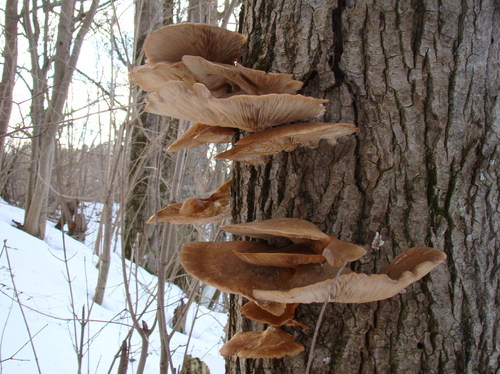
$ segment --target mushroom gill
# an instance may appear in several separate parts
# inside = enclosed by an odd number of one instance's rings
[[[230,142],[235,132],[233,129],[225,127],[214,126],[210,126],[199,123],[196,123],[189,127],[187,131],[176,139],[167,149],[167,152],[173,152],[188,148],[194,147],[208,143],[226,143]]]

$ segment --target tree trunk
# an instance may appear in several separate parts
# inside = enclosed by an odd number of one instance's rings
[[[355,271],[375,273],[407,247],[430,246],[444,250],[449,259],[404,293],[385,301],[355,305],[329,304],[318,335],[312,366],[315,373],[494,373],[499,369],[498,290],[499,278],[497,250],[499,246],[498,168],[499,100],[499,12],[492,0],[476,2],[470,0],[441,2],[345,1],[246,1],[242,13],[242,31],[249,36],[245,66],[291,74],[305,82],[304,94],[328,99],[324,121],[354,123],[361,129],[358,135],[341,139],[335,147],[323,143],[315,150],[303,148],[274,156],[267,164],[257,167],[235,164],[233,189],[233,217],[236,223],[278,217],[293,217],[306,219],[341,239],[370,246],[378,234],[386,243],[379,249],[372,247],[365,257],[352,266]],[[312,327],[309,331],[297,328],[288,329],[307,348],[301,355],[281,360],[258,360],[228,359],[228,373],[304,373],[314,328],[321,305],[311,304],[299,307],[296,319]],[[243,300],[232,298],[229,328],[230,337],[239,331],[261,330],[262,326],[244,319],[237,309]]]
[[[64,107],[68,94],[73,72],[75,70],[84,38],[89,30],[98,6],[98,0],[93,0],[91,5],[82,21],[77,33],[73,38],[73,34],[77,20],[74,16],[76,0],[63,0],[61,4],[55,52],[53,57],[54,65],[53,81],[50,100],[43,121],[43,130],[37,132],[34,136],[40,136],[40,139],[35,139],[34,143],[41,145],[38,152],[33,148],[35,158],[33,167],[36,171],[32,182],[29,202],[26,209],[24,226],[26,231],[32,235],[43,238],[45,233],[46,207],[51,179],[54,157],[57,131],[60,123],[64,117]],[[42,123],[32,120],[37,127]],[[32,53],[36,56],[36,49]]]
[[[7,0],[5,7],[5,21],[4,25],[5,45],[2,55],[4,60],[2,78],[0,82],[0,169],[3,164],[3,159],[5,139],[5,135],[7,131],[12,107],[12,95],[14,84],[17,65],[18,48],[17,47],[17,34],[18,14],[17,12],[18,0]],[[3,186],[0,183],[0,194]]]

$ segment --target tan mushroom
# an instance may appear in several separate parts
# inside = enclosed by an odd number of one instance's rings
[[[282,358],[286,356],[293,356],[299,354],[304,350],[304,346],[298,342],[294,341],[293,336],[276,327],[271,326],[262,332],[240,332],[234,335],[231,340],[224,344],[220,351],[221,356],[231,356],[235,355],[241,358]]]
[[[171,204],[160,210],[154,215],[150,217],[147,223],[164,222],[169,222],[175,224],[197,224],[199,225],[219,222],[230,217],[230,210],[229,206],[230,194],[230,188],[231,180],[222,185],[207,198],[190,198],[181,203]]]
[[[298,303],[290,304],[286,304],[286,308],[281,315],[275,315],[267,311],[253,301],[250,301],[241,307],[241,311],[244,316],[249,319],[257,321],[261,323],[267,324],[278,327],[285,325],[289,325],[303,328],[308,329],[307,325],[300,323],[294,320],[295,311],[299,304]]]
[[[284,303],[293,303],[298,302],[303,303],[322,302],[327,301],[341,303],[361,303],[382,300],[395,296],[402,290],[427,274],[436,266],[446,259],[444,252],[433,248],[421,247],[408,249],[402,253],[380,273],[370,275],[343,271],[342,275],[312,283],[304,275],[311,272],[307,271],[302,274],[295,274],[288,285],[288,289],[272,290],[268,287],[264,289],[254,289],[253,296],[258,299],[264,299]]]
[[[169,25],[159,29],[149,35],[144,42],[144,50],[148,63],[154,63],[163,61],[176,62],[180,61],[184,55],[189,55],[200,56],[211,62],[232,63],[240,57],[246,41],[246,37],[244,35],[221,28],[204,24],[200,24],[182,23],[182,24]]]
[[[327,101],[299,95],[279,94],[271,94],[258,96],[254,95],[237,95],[222,99],[215,98],[205,86],[199,83],[194,84],[191,91],[181,81],[169,81],[162,85],[158,91],[149,94],[147,100],[146,111],[157,114],[170,116],[208,125],[236,128],[252,132],[259,131],[278,124],[316,117],[322,114],[324,110],[323,104]]]
[[[326,258],[322,255],[319,255],[305,248],[301,251],[288,251],[288,248],[283,248],[268,252],[241,252],[233,251],[238,258],[250,264],[264,266],[287,267],[294,267],[307,264],[320,264],[326,262]]]
[[[167,149],[167,152],[173,152],[188,148],[194,147],[208,143],[226,143],[230,142],[235,132],[233,129],[225,127],[210,126],[199,123],[191,125],[188,130],[171,144]]]
[[[267,160],[266,156],[270,156],[282,151],[290,152],[299,146],[306,146],[312,148],[318,147],[319,141],[323,139],[334,145],[339,137],[349,135],[358,131],[357,127],[351,124],[337,123],[299,123],[266,129],[243,138],[237,142],[234,148],[217,155],[216,158],[221,159],[229,159],[254,165],[257,165]]]
[[[288,268],[252,265],[239,259],[233,252],[248,252],[273,251],[274,247],[254,242],[192,242],[183,244],[180,261],[187,272],[196,278],[225,292],[240,294],[260,304],[265,300],[280,303],[307,303],[318,302],[361,303],[381,300],[391,297],[426,274],[433,268],[445,260],[446,256],[443,252],[432,248],[412,248],[405,251],[380,273],[371,275],[356,273],[342,267],[336,268],[326,264],[314,264],[300,265],[294,268]]]
[[[184,56],[182,60],[186,67],[197,77],[199,82],[204,84],[211,92],[222,92],[226,91],[226,94],[242,91],[245,93],[253,95],[261,95],[274,93],[283,94],[295,94],[302,87],[303,83],[299,81],[293,80],[291,74],[271,73],[267,73],[263,71],[246,68],[238,64],[231,65],[227,64],[213,63],[198,56]]]
[[[193,84],[197,82],[196,77],[186,68],[182,62],[169,62],[165,61],[152,64],[147,64],[134,68],[129,74],[129,78],[138,85],[145,91],[156,91],[166,82],[174,80],[177,81],[181,81],[185,84],[187,88],[191,88]]]
[[[221,225],[221,229],[235,235],[264,239],[269,239],[273,237],[281,237],[289,239],[295,243],[307,242],[311,240],[324,242],[330,240],[329,236],[321,231],[317,226],[312,223],[305,220],[293,218],[275,218],[266,220],[236,224]]]
[[[330,236],[330,241],[327,246],[323,249],[322,254],[326,259],[329,264],[334,267],[339,267],[343,266],[346,262],[352,262],[357,260],[366,254],[366,250],[362,247],[349,242],[342,241],[334,236]]]

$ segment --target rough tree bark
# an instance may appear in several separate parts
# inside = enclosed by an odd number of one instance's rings
[[[335,148],[323,143],[315,150],[303,149],[277,155],[261,167],[235,165],[233,189],[233,217],[236,222],[259,220],[274,217],[296,217],[310,220],[326,232],[347,240],[368,245],[370,252],[353,267],[356,271],[375,273],[405,248],[416,246],[430,246],[445,250],[448,261],[402,294],[386,301],[356,305],[329,304],[320,329],[312,368],[315,373],[494,373],[499,369],[498,288],[499,209],[498,202],[499,68],[499,9],[493,0],[477,2],[470,0],[396,2],[388,0],[246,1],[241,14],[242,30],[249,38],[245,65],[269,71],[294,73],[297,79],[305,81],[304,94],[328,99],[324,121],[356,123],[360,130],[359,135],[342,139]],[[299,307],[296,319],[313,327],[308,331],[296,328],[288,328],[307,348],[301,355],[281,360],[227,360],[227,370],[232,373],[303,373],[320,305],[310,304]],[[263,328],[241,317],[237,309],[242,298],[232,298],[229,333]],[[378,250],[370,246],[378,232],[386,243]]]

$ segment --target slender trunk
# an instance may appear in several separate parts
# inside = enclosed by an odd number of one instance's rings
[[[14,86],[18,52],[17,45],[17,35],[18,13],[17,15],[18,0],[7,0],[5,7],[5,21],[4,25],[5,45],[3,53],[4,60],[2,78],[0,82],[0,170],[3,164],[3,159],[5,139],[5,135],[7,131],[12,108],[12,95]],[[1,192],[1,184],[0,186],[0,194]]]
[[[243,31],[249,38],[246,66],[292,74],[305,82],[304,94],[328,99],[324,121],[356,123],[360,130],[359,136],[342,139],[334,148],[325,143],[314,150],[302,148],[290,153],[280,153],[263,166],[253,167],[237,164],[234,177],[233,218],[238,222],[277,217],[307,218],[328,233],[353,242],[370,245],[379,234],[386,243],[378,250],[373,248],[364,258],[353,265],[354,270],[369,273],[378,271],[405,248],[419,246],[432,246],[446,251],[448,261],[402,294],[386,301],[356,305],[329,304],[319,331],[312,364],[314,373],[493,373],[499,371],[498,320],[498,255],[500,222],[498,200],[499,69],[494,67],[500,59],[498,42],[500,34],[499,12],[493,1],[406,2],[376,1],[317,1],[287,0],[279,2],[244,2]],[[301,355],[281,360],[256,360],[230,359],[227,363],[229,373],[304,373],[314,330],[289,329],[307,349]],[[242,299],[232,297],[229,334],[261,328],[242,317],[237,308]],[[322,305],[310,304],[299,308],[295,319],[314,327]]]

